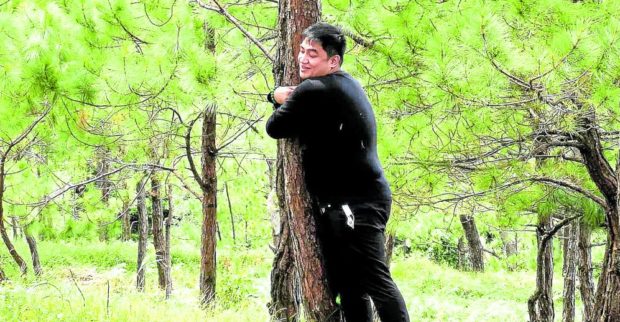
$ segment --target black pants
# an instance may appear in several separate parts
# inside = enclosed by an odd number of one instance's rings
[[[340,295],[340,303],[347,322],[372,322],[371,298],[375,306],[382,322],[395,322],[410,321],[403,297],[391,277],[388,266],[385,261],[385,240],[384,233],[391,206],[391,201],[348,204],[354,215],[354,228],[347,226],[347,218],[341,204],[319,204],[317,211],[318,221],[318,230],[324,256],[328,280],[334,296]]]

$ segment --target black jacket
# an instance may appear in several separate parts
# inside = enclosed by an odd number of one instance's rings
[[[276,139],[295,137],[299,137],[302,151],[302,160],[308,192],[322,202],[362,202],[391,200],[391,192],[377,155],[376,124],[373,111],[367,97],[360,84],[347,73],[342,70],[325,76],[306,79],[297,87],[284,104],[276,109],[266,123],[267,134]]]

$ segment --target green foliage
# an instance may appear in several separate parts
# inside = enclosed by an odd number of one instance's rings
[[[216,309],[204,313],[195,302],[202,212],[200,201],[183,187],[201,192],[188,169],[183,138],[187,129],[169,109],[177,111],[186,124],[211,104],[217,105],[217,146],[223,147],[254,119],[265,119],[271,111],[263,96],[273,85],[271,62],[222,15],[183,1],[70,0],[62,1],[11,1],[0,5],[0,119],[1,152],[51,103],[52,109],[26,141],[15,147],[6,164],[5,215],[17,217],[41,241],[39,250],[46,274],[39,285],[28,279],[0,286],[1,320],[159,320],[163,319],[233,321],[266,320],[271,258],[266,246],[272,239],[265,199],[271,190],[267,162],[275,157],[276,143],[265,135],[261,121],[218,152],[218,226],[222,239],[218,241],[218,301]],[[532,233],[519,233],[520,253],[504,259],[498,231],[508,229],[522,230],[542,216],[584,213],[584,221],[596,229],[605,221],[600,205],[576,193],[519,180],[535,175],[564,180],[598,194],[597,188],[581,164],[562,159],[573,152],[563,148],[550,148],[544,161],[522,152],[535,148],[532,132],[544,125],[546,129],[575,133],[580,115],[590,108],[596,113],[600,129],[618,130],[620,62],[618,1],[572,3],[565,0],[521,1],[357,1],[325,0],[322,17],[374,42],[373,48],[366,48],[349,38],[344,68],[363,84],[376,112],[378,126],[378,151],[394,193],[394,207],[389,229],[401,240],[410,240],[415,252],[404,259],[397,256],[394,271],[413,315],[423,320],[525,320],[525,301],[532,291],[536,244]],[[119,214],[134,197],[138,180],[149,173],[145,163],[172,167],[184,182],[166,172],[160,179],[174,186],[174,211],[180,222],[173,229],[172,255],[175,293],[168,303],[156,290],[143,295],[133,291],[136,242],[121,243]],[[494,237],[483,245],[502,258],[486,257],[487,274],[479,275],[455,271],[458,239],[463,235],[457,219],[463,213],[474,214],[481,233]],[[527,96],[492,64],[527,81],[545,73],[538,81],[552,94],[566,88],[566,81],[574,79],[575,95],[585,103],[582,109],[569,104],[561,113],[538,101],[511,105]],[[226,7],[249,31],[271,49],[275,43],[277,12],[274,2],[264,1]],[[30,206],[68,184],[74,184],[96,175],[103,148],[112,168],[133,165],[109,177],[114,186],[107,202],[93,183],[80,196],[72,189],[41,207]],[[200,170],[200,120],[196,121],[190,141]],[[464,194],[476,197],[450,206],[435,203],[437,196],[455,197]],[[0,252],[0,263],[14,281],[18,273],[6,252]],[[148,285],[154,285],[155,260],[150,249],[147,260]],[[618,147],[606,140],[606,158],[615,165]],[[82,300],[67,270],[74,269],[87,298]],[[110,312],[101,300],[109,280],[112,285]],[[473,170],[458,161],[480,159]],[[23,242],[17,242],[21,255],[29,252]],[[596,242],[604,242],[604,236],[595,230]],[[602,259],[602,250],[596,248],[595,261]],[[76,209],[81,219],[72,218]]]

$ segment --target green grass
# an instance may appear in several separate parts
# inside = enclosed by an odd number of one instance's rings
[[[503,271],[482,273],[464,272],[436,264],[424,258],[413,256],[402,261],[397,262],[392,265],[392,273],[405,297],[408,309],[413,321],[527,321],[527,299],[533,290],[535,285],[534,276],[528,272],[507,272]]]
[[[214,306],[208,310],[201,309],[197,301],[199,265],[198,249],[194,241],[179,241],[173,248],[173,296],[168,300],[164,300],[164,294],[156,285],[156,269],[151,252],[147,258],[147,271],[146,292],[140,293],[135,290],[135,268],[136,244],[132,242],[81,242],[69,243],[53,241],[42,241],[39,246],[45,272],[43,276],[21,278],[6,254],[0,258],[11,281],[0,286],[0,321],[240,321],[269,321],[267,306],[269,299],[269,276],[273,254],[267,247],[249,249],[227,245],[218,248],[218,297]],[[417,253],[406,258],[396,257],[392,265],[393,275],[403,294],[413,321],[527,321],[527,299],[534,290],[534,271],[509,272],[500,270],[483,273],[463,272],[432,262]],[[561,279],[556,275],[555,291],[556,311],[561,310]]]

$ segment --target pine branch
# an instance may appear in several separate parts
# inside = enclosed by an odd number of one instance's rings
[[[207,10],[215,11],[223,15],[227,20],[233,24],[251,41],[257,46],[272,63],[275,63],[275,59],[270,55],[268,50],[264,47],[260,41],[258,40],[245,29],[234,16],[233,16],[216,0],[210,0],[215,3],[217,7],[213,7],[206,4],[200,0],[194,0],[199,6]]]

